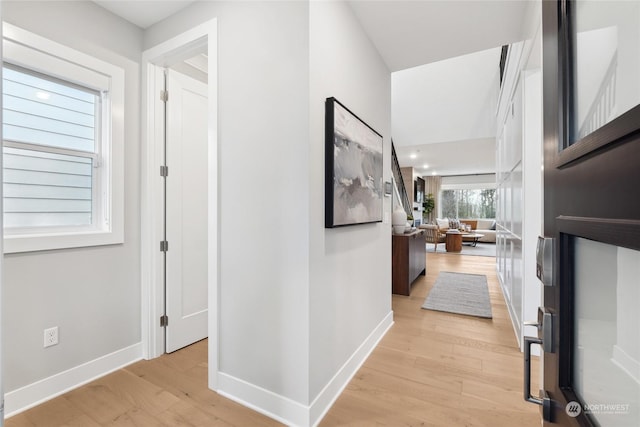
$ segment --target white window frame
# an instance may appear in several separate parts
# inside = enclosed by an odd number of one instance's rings
[[[35,227],[15,229],[5,229],[4,238],[4,253],[14,253],[104,245],[124,243],[124,69],[7,23],[3,23],[3,54],[6,62],[62,80],[78,84],[102,93],[100,138],[95,142],[101,145],[95,150],[99,155],[100,168],[95,169],[99,189],[92,201],[95,219],[92,226],[62,227]]]

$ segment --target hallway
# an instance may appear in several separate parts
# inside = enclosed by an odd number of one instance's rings
[[[495,258],[488,257],[436,254],[428,254],[427,259],[427,276],[419,278],[413,286],[411,297],[393,296],[395,324],[371,355],[322,421],[321,426],[366,426],[375,425],[398,426],[540,426],[538,409],[522,400],[522,356],[516,347],[516,341],[495,273]],[[149,361],[142,361],[104,377],[9,419],[6,427],[109,426],[256,426],[279,425],[272,420],[206,389],[207,344],[205,340],[177,352]],[[490,320],[419,309],[440,270],[487,274],[494,319]]]
[[[523,370],[523,356],[518,350],[515,336],[495,271],[495,258],[431,253],[427,255],[427,275],[418,279],[413,285],[410,297],[393,295],[394,325],[368,359],[323,420],[322,426],[346,425],[475,426],[540,426],[538,407],[525,403],[522,396]],[[440,271],[486,274],[488,280],[493,316],[492,320],[426,310],[420,308]],[[537,359],[532,374],[533,389],[537,389]]]

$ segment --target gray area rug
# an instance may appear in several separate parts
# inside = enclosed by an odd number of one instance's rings
[[[477,247],[473,247],[468,244],[463,244],[461,252],[446,252],[445,243],[438,244],[437,251],[434,252],[434,247],[433,243],[426,243],[426,253],[442,253],[460,255],[485,256],[490,257],[496,257],[496,244],[492,243],[477,243]]]
[[[440,272],[433,287],[429,293],[422,307],[425,309],[475,316],[486,318],[492,318],[492,313],[486,276],[482,275],[469,274],[449,272]]]

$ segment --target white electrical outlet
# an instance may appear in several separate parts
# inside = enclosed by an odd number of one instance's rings
[[[59,344],[58,343],[58,326],[50,328],[44,330],[44,348],[48,347]]]

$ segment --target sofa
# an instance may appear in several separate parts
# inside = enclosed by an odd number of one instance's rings
[[[458,219],[459,223],[463,223],[471,226],[471,229],[475,232],[484,236],[477,241],[485,243],[496,243],[496,227],[495,220],[491,219]],[[450,224],[450,220],[446,218],[442,219],[436,219],[437,224],[440,232],[446,232],[449,228]]]

